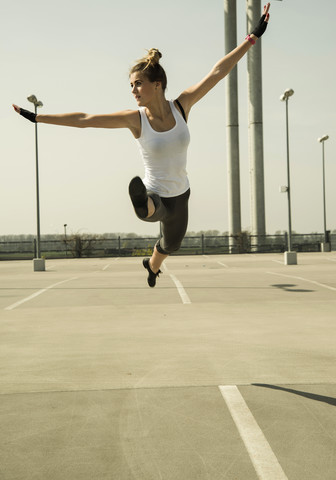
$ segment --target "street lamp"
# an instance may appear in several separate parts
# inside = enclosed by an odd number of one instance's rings
[[[37,259],[34,259],[34,271],[44,271],[45,269],[44,260],[41,259],[40,236],[40,216],[39,193],[39,179],[38,156],[38,140],[37,123],[35,123],[35,140],[36,162],[36,201],[37,207],[36,205],[37,211]],[[38,101],[35,95],[31,95],[26,99],[30,102],[34,104],[35,110],[35,114],[37,114],[37,108],[43,106],[42,101]]]
[[[297,264],[297,259],[296,252],[291,251],[292,245],[292,241],[291,210],[291,200],[290,177],[289,150],[289,139],[288,116],[288,100],[294,93],[293,89],[286,89],[284,93],[280,96],[280,100],[286,102],[286,131],[287,153],[287,188],[286,188],[288,199],[288,250],[285,254],[285,264],[290,265]]]
[[[327,233],[326,224],[326,207],[325,186],[325,163],[324,146],[324,142],[330,137],[327,135],[325,135],[320,138],[318,138],[318,143],[319,141],[322,145],[322,159],[323,179],[323,199],[324,219],[324,244],[322,250],[325,251],[330,251],[329,241]]]

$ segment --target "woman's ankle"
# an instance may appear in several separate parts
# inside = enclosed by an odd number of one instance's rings
[[[157,251],[156,247],[155,245],[153,252],[153,253],[149,261],[149,265],[153,273],[157,273],[160,269],[161,266],[163,262],[169,255],[161,254],[161,253]]]
[[[149,266],[151,270],[153,273],[157,273],[160,269],[160,267],[157,268],[155,264],[154,265],[151,257],[149,261]]]

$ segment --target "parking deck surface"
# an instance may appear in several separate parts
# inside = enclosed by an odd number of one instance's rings
[[[141,258],[119,258],[47,260],[45,272],[32,272],[32,261],[0,262],[0,480],[220,480],[336,480],[336,253],[298,254],[298,266],[284,266],[282,255],[176,256],[168,259],[155,289],[148,288]]]

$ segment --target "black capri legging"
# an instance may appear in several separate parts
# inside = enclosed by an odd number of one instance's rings
[[[178,250],[180,247],[186,232],[188,223],[188,203],[190,195],[190,188],[186,192],[178,196],[169,198],[161,197],[155,193],[148,190],[148,196],[152,197],[155,207],[155,212],[151,217],[143,218],[137,215],[141,220],[148,222],[155,222],[160,221],[162,228],[162,238],[156,243],[156,247],[159,253],[167,255]]]

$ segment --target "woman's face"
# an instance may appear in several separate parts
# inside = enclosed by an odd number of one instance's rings
[[[130,75],[130,84],[132,89],[132,93],[139,106],[146,106],[154,97],[158,86],[158,82],[150,82],[146,76],[140,72],[135,72]]]

